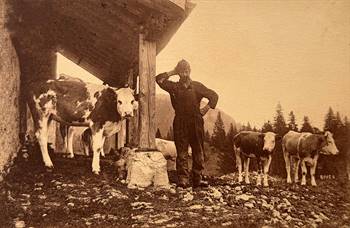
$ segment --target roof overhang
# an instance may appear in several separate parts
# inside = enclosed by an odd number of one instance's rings
[[[31,45],[35,45],[40,42],[40,45],[54,49],[75,63],[109,84],[116,85],[124,83],[130,69],[134,69],[137,75],[139,33],[144,33],[147,39],[156,42],[157,54],[164,48],[177,30],[193,9],[195,5],[187,0],[74,0],[43,0],[39,1],[11,0],[9,4],[15,16],[10,17],[10,24],[14,29],[14,35],[19,40],[23,39],[19,52]]]

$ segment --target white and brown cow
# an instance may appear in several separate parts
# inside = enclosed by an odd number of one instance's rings
[[[36,83],[29,86],[27,101],[33,117],[36,136],[40,145],[43,160],[46,167],[52,168],[53,164],[47,150],[48,126],[53,119],[66,125],[75,126],[85,126],[91,128],[92,138],[92,148],[93,152],[92,171],[97,174],[100,172],[100,153],[104,143],[105,137],[112,135],[119,131],[121,127],[121,120],[125,118],[133,116],[133,112],[139,106],[133,95],[133,90],[129,88],[120,88],[118,89],[104,85],[98,85],[84,82],[80,80],[74,80],[70,77],[68,78],[62,77],[56,80],[50,80]]]
[[[293,131],[289,131],[282,139],[282,148],[286,165],[287,179],[287,183],[292,183],[290,172],[290,167],[294,164],[294,181],[298,183],[298,171],[299,165],[301,162],[302,176],[301,185],[306,185],[306,176],[307,172],[306,163],[310,165],[311,185],[316,186],[315,174],[317,163],[318,158],[320,153],[327,155],[335,155],[339,153],[339,151],[336,146],[332,135],[328,130],[323,134],[314,134],[305,132],[301,133]]]
[[[273,152],[275,148],[275,144],[277,135],[275,133],[271,132],[262,133],[250,131],[243,131],[234,136],[234,147],[236,159],[236,163],[238,170],[238,181],[241,182],[242,180],[242,158],[244,161],[245,183],[249,184],[249,168],[250,158],[256,157],[258,165],[258,170],[257,185],[261,185],[261,180],[262,168],[264,175],[263,185],[268,187],[268,179],[267,179],[269,168],[271,161]]]

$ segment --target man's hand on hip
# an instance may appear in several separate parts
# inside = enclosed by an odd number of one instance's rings
[[[208,111],[209,111],[210,107],[208,104],[207,105],[200,109],[200,112],[203,117]]]

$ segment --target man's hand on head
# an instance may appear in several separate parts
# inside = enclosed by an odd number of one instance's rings
[[[168,77],[170,77],[174,75],[177,75],[178,73],[176,70],[176,68],[168,72],[167,73]]]

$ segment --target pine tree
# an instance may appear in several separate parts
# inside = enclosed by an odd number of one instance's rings
[[[293,111],[292,110],[289,114],[288,130],[297,131],[298,131],[297,122],[296,124],[296,119],[295,115]]]
[[[226,136],[226,141],[225,146],[228,150],[232,150],[233,148],[233,137],[238,133],[236,127],[235,128],[231,122],[230,127]]]
[[[344,119],[344,126],[348,129],[350,130],[350,123],[347,116],[345,116]]]
[[[324,130],[327,131],[327,130],[333,133],[336,131],[337,126],[337,122],[336,117],[332,108],[330,106],[327,115],[326,113],[325,121]]]
[[[220,161],[220,170],[224,173],[232,173],[234,170],[234,168],[233,164],[235,164],[235,157],[233,151],[233,140],[234,136],[238,133],[237,130],[236,126],[233,125],[233,123],[231,123],[227,134],[225,140],[224,144],[224,148],[220,151],[218,156]]]
[[[276,143],[275,147],[275,151],[272,156],[271,167],[271,172],[275,174],[281,176],[285,176],[284,160],[283,156],[281,143]],[[273,128],[273,132],[274,132],[279,135],[282,136],[288,132],[288,130],[286,122],[284,118],[282,106],[279,102],[276,107],[276,113],[274,119]]]
[[[300,132],[307,132],[314,133],[314,130],[311,124],[310,123],[309,117],[308,116],[304,116],[303,121],[304,121],[300,130]]]
[[[208,130],[206,130],[205,133],[204,137],[204,141],[210,143],[211,139],[211,138],[210,134]]]
[[[343,124],[344,122],[344,127],[343,125],[344,131],[344,138],[346,138],[346,141],[345,146],[343,152],[343,156],[349,158],[350,158],[350,139],[349,141],[350,137],[350,121],[349,121],[347,116],[345,116],[344,119]],[[347,161],[349,160],[345,159],[343,160]]]
[[[284,135],[288,131],[287,127],[283,114],[282,107],[280,103],[278,103],[276,109],[276,115],[274,119],[275,120],[273,126],[275,134],[276,133],[280,135]]]
[[[248,131],[252,131],[252,128],[249,122],[247,122],[246,130]]]
[[[343,127],[344,126],[343,122],[341,118],[341,116],[339,112],[338,113],[337,111],[335,120],[336,124],[336,129],[339,129]]]
[[[226,136],[224,125],[221,115],[220,111],[217,116],[217,118],[215,122],[212,137],[212,143],[216,148],[220,149],[224,149],[225,142]]]
[[[350,132],[349,123],[346,116],[342,121],[340,112],[336,112],[336,116],[331,108],[330,108],[326,116],[325,121],[325,131],[328,130],[332,132],[335,143],[339,152],[336,159],[333,157],[328,158],[325,160],[320,160],[320,166],[323,167],[324,172],[331,173],[337,175],[337,178],[345,178],[345,172],[342,170],[346,169],[347,163],[350,156],[349,152],[350,144],[349,140],[350,136]]]
[[[346,153],[349,153],[349,154],[345,155],[349,157],[350,157],[350,142],[349,138],[350,140],[350,121],[349,121],[347,116],[345,116],[344,119],[345,136],[347,139],[346,147],[345,149]]]
[[[156,134],[156,136],[154,137],[158,138],[162,138],[159,128],[158,127]]]
[[[270,121],[266,122],[265,121],[264,125],[263,125],[261,130],[263,133],[268,132],[273,132],[273,127]]]

